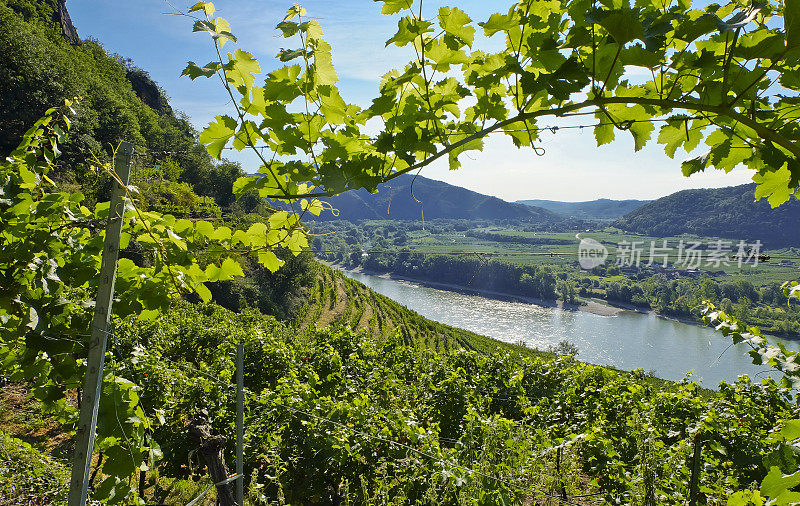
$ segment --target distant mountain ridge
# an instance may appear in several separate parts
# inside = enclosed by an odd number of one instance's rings
[[[334,208],[339,210],[338,216],[334,216],[330,213],[323,213],[320,219],[341,219],[345,220],[380,219],[414,220],[444,218],[449,219],[510,219],[533,222],[550,223],[564,219],[547,209],[509,202],[460,187],[421,176],[403,175],[379,186],[376,195],[364,190],[351,191],[326,199]],[[413,180],[413,197],[411,192]]]
[[[577,202],[570,202],[536,199],[517,200],[517,203],[544,208],[561,215],[567,217],[589,220],[616,220],[640,207],[652,201],[648,200],[615,200],[603,198],[597,200]]]
[[[653,236],[672,236],[686,233],[701,236],[713,236],[751,242],[758,240],[770,247],[781,247],[800,244],[800,202],[794,198],[780,207],[772,209],[766,199],[755,201],[754,195],[756,183],[715,189],[683,190],[644,205],[615,222],[614,226],[626,231]]]

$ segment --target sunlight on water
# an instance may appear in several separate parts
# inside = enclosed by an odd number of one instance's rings
[[[668,320],[649,314],[626,312],[614,317],[599,316],[582,311],[571,311],[436,289],[410,282],[350,272],[343,272],[348,276],[430,319],[511,343],[524,342],[530,347],[542,349],[566,339],[578,347],[580,360],[600,365],[608,365],[627,370],[641,368],[665,379],[680,380],[691,370],[693,380],[702,380],[704,386],[712,388],[720,381],[734,381],[738,375],[747,374],[758,380],[767,376],[779,377],[770,368],[752,365],[746,351],[750,349],[744,344],[732,345],[730,340],[708,328]],[[787,348],[798,350],[798,342],[780,340]],[[772,343],[780,339],[771,338]]]

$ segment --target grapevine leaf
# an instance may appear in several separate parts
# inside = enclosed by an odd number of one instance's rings
[[[678,26],[675,31],[675,37],[686,42],[690,42],[706,34],[716,31],[719,18],[712,14],[703,14],[698,17],[691,19],[683,20]]]
[[[614,128],[612,124],[608,123],[599,123],[594,129],[594,135],[596,140],[597,146],[599,146],[610,143],[614,140],[615,136]]]
[[[222,263],[220,267],[221,272],[223,272],[225,276],[225,279],[233,279],[233,277],[240,277],[245,275],[240,264],[234,259],[229,257],[225,259]]]
[[[478,23],[484,30],[484,34],[488,37],[490,37],[496,33],[502,31],[506,32],[519,27],[519,20],[517,16],[517,10],[512,6],[509,10],[508,14],[493,13],[487,21],[482,23]]]
[[[706,153],[698,156],[687,160],[681,163],[681,169],[684,176],[688,177],[693,174],[704,170],[708,164],[710,159],[710,152]]]
[[[331,53],[331,47],[326,41],[318,41],[314,53],[314,72],[315,80],[318,85],[333,85],[339,80],[334,68]]]
[[[200,297],[203,302],[208,302],[212,300],[212,295],[210,291],[204,283],[198,283],[195,287],[195,291]]]
[[[189,9],[189,13],[196,12],[202,10],[205,12],[206,16],[210,17],[214,14],[215,10],[214,4],[210,2],[199,1]]]
[[[398,30],[396,34],[386,42],[386,47],[393,43],[401,47],[413,42],[416,38],[433,31],[432,24],[430,21],[417,19],[413,20],[405,16],[398,21]]]
[[[387,15],[395,14],[401,11],[401,10],[410,8],[413,3],[413,0],[375,0],[377,1],[381,1],[383,4],[381,11],[382,14]]]
[[[237,125],[237,121],[231,117],[226,115],[216,117],[214,122],[210,123],[201,133],[198,139],[200,143],[207,145],[207,149],[210,155],[215,158],[220,159],[222,150],[230,138],[234,135]]]
[[[787,166],[785,165],[776,171],[770,171],[763,174],[755,174],[752,178],[754,182],[758,183],[755,193],[756,201],[764,197],[768,197],[768,201],[773,209],[788,201],[794,190],[789,188],[789,183],[791,179],[791,174]]]
[[[761,494],[766,497],[777,498],[799,484],[800,484],[800,471],[794,473],[789,475],[784,475],[778,466],[772,466],[762,482],[760,489]]]
[[[283,265],[284,261],[280,259],[271,251],[261,251],[258,255],[258,259],[259,263],[268,269],[272,272],[275,272]]]
[[[800,0],[784,0],[784,28],[786,35],[786,44],[788,49],[792,49],[800,47]]]
[[[219,62],[210,62],[203,67],[201,67],[191,60],[180,76],[186,75],[188,76],[193,80],[201,76],[208,77],[212,77],[220,67]]]
[[[776,435],[789,441],[800,439],[800,419],[794,419],[792,420],[788,420],[782,423],[781,429],[778,434],[773,435],[771,438],[775,441],[777,440]]]
[[[477,150],[479,151],[483,149],[483,139],[473,139],[450,151],[448,155],[449,161],[449,167],[451,171],[459,168],[461,164],[458,160],[458,155],[466,151],[473,150]]]
[[[284,37],[288,38],[296,34],[300,29],[300,24],[295,22],[289,21],[282,21],[275,27],[280,30],[281,30]]]
[[[463,41],[467,46],[471,47],[474,39],[475,32],[475,28],[468,25],[472,20],[465,12],[457,8],[443,7],[439,9],[438,17],[441,28],[447,33]]]
[[[603,28],[605,28],[617,44],[624,44],[644,37],[644,30],[639,12],[635,10],[624,9],[611,12],[598,22]]]
[[[683,122],[674,122],[676,123],[667,122],[660,130],[657,142],[665,145],[664,149],[666,154],[671,158],[673,158],[677,149],[685,143],[687,138],[684,129]]]
[[[214,232],[214,227],[210,222],[206,221],[197,221],[195,224],[195,232],[200,236],[209,238],[213,236]]]
[[[251,53],[244,51],[240,49],[236,49],[234,54],[228,53],[229,62],[227,73],[227,78],[236,88],[243,85],[248,89],[253,86],[255,79],[254,74],[262,73],[258,62]]]

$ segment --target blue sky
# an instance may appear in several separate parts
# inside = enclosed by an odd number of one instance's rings
[[[424,168],[422,175],[509,200],[536,198],[571,201],[590,200],[603,197],[621,199],[653,199],[682,189],[727,186],[750,182],[751,171],[738,169],[727,174],[714,170],[687,178],[681,175],[680,162],[688,156],[679,151],[675,159],[669,159],[655,142],[638,153],[633,152],[633,140],[623,132],[618,132],[616,142],[597,148],[591,129],[543,133],[541,146],[545,148],[545,156],[537,156],[531,149],[519,150],[503,137],[491,138],[482,153],[472,152],[462,155],[462,169],[449,172],[445,163]],[[212,59],[212,47],[207,35],[191,33],[191,21],[185,17],[164,14],[173,10],[165,0],[114,1],[102,0],[70,0],[67,6],[80,37],[100,40],[106,49],[129,58],[146,71],[166,90],[174,107],[186,113],[198,129],[202,129],[214,115],[228,113],[227,98],[218,82],[178,77],[189,59],[203,64]],[[383,46],[396,30],[397,17],[380,15],[380,4],[365,0],[315,0],[302,3],[310,16],[319,20],[330,43],[343,97],[350,102],[366,107],[376,93],[379,77],[390,69],[400,67],[413,56],[404,49]],[[292,41],[283,39],[274,28],[292,3],[260,0],[222,0],[215,3],[219,15],[229,20],[242,49],[253,52],[266,70],[277,67],[275,55],[280,48],[291,46]],[[426,0],[424,10],[432,16],[440,6],[456,4],[477,21],[484,21],[493,12],[507,11],[510,2],[465,1],[449,2]],[[255,171],[257,167],[253,160],[228,151],[227,156],[242,163],[246,170]],[[501,42],[498,36],[491,40],[478,41],[479,47],[490,48]],[[174,6],[185,10],[190,4],[176,0]],[[556,123],[543,121],[542,126]]]

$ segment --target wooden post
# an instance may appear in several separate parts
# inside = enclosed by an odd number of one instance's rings
[[[561,471],[561,465],[563,453],[563,443],[557,448],[556,461],[556,470],[557,478],[559,482],[559,490],[562,500],[566,502],[568,499],[565,483],[563,478],[563,474]]]
[[[203,457],[212,480],[216,484],[217,494],[217,502],[222,506],[232,506],[236,504],[231,484],[228,480],[228,472],[224,457],[224,446],[228,439],[223,436],[214,434],[206,410],[199,410],[195,418],[189,425],[189,431],[198,443],[200,453]]]
[[[699,481],[701,466],[701,453],[703,441],[702,440],[702,432],[698,431],[694,438],[694,447],[692,461],[692,472],[690,480],[690,485],[689,506],[695,506],[698,504],[699,494]]]
[[[244,432],[243,428],[244,412],[243,406],[244,402],[244,386],[243,382],[244,370],[244,349],[241,335],[237,345],[237,402],[236,425],[236,435],[237,439],[236,444],[236,472],[238,476],[236,480],[236,497],[238,506],[243,506],[244,492],[243,461],[243,444]]]
[[[123,222],[125,189],[115,180],[113,187],[100,272],[98,291],[91,331],[87,361],[87,369],[83,389],[76,438],[76,446],[72,459],[72,469],[68,502],[68,506],[85,506],[87,499],[92,455],[96,430],[99,401],[101,393],[104,363],[115,281],[120,239]],[[132,143],[122,142],[116,154],[114,170],[121,181],[127,186],[129,180],[131,160],[134,150]]]

